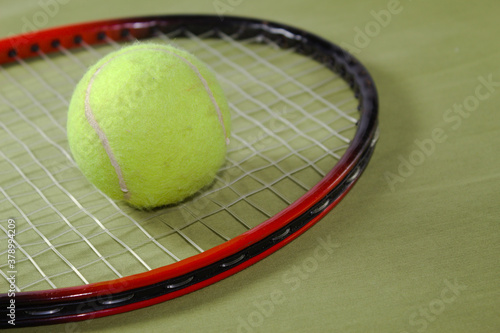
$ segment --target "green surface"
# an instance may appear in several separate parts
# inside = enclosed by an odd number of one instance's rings
[[[374,156],[366,172],[353,190],[335,210],[300,238],[268,258],[236,275],[214,285],[181,298],[138,311],[81,323],[38,328],[18,331],[60,332],[299,332],[500,332],[500,241],[499,214],[500,116],[497,111],[500,100],[500,46],[498,41],[500,2],[491,0],[476,2],[404,0],[394,7],[392,1],[253,1],[249,0],[183,1],[106,1],[105,8],[102,1],[63,0],[44,27],[104,18],[165,13],[214,13],[217,5],[223,4],[227,14],[257,17],[288,23],[313,32],[351,49],[371,71],[379,89],[381,137]],[[0,1],[0,36],[21,32],[49,0]],[[389,8],[394,12],[382,25],[376,23],[373,14]],[[368,28],[371,36],[363,39],[357,31]],[[495,83],[486,88],[482,82],[489,78]],[[453,111],[465,103],[463,115]],[[326,252],[319,250],[323,243],[330,243]],[[408,167],[403,160],[420,165]]]

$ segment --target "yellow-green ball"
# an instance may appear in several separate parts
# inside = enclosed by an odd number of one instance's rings
[[[203,63],[188,52],[166,45],[146,43],[129,46],[109,54],[89,69],[76,87],[69,108],[67,128],[70,148],[75,160],[83,173],[94,185],[113,199],[121,199],[138,208],[151,208],[180,202],[211,183],[225,160],[226,148],[230,133],[230,115],[228,105],[221,88],[215,77]]]

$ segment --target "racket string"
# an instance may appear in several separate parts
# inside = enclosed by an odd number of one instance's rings
[[[301,107],[292,101],[283,97],[275,88],[262,81],[258,81],[244,68],[233,63],[230,59],[226,58],[219,51],[212,48],[205,42],[192,33],[186,33],[190,38],[197,41],[202,45],[206,46],[207,51],[211,52],[219,58],[222,58],[226,60],[226,64],[234,68],[248,79],[256,84],[260,85],[270,92],[280,101],[285,103],[293,109],[301,112],[303,117],[308,117],[307,113],[302,111]],[[314,93],[307,87],[293,79],[293,78],[275,66],[271,65],[265,61],[255,53],[239,44],[227,35],[220,33],[223,39],[239,50],[249,55],[258,62],[267,66],[276,73],[277,73],[294,83],[308,92],[314,97],[321,98]],[[233,88],[263,109],[269,112],[270,115],[274,114],[270,107],[248,94],[239,86],[232,84]],[[326,151],[329,149],[313,138],[311,137],[305,137],[310,140],[311,140]],[[287,125],[294,129],[298,133],[302,133],[291,123],[287,121]],[[309,117],[309,120],[316,122],[318,125],[322,126],[323,124],[315,119]],[[229,80],[223,77],[223,81],[230,84]],[[327,106],[334,107],[331,103],[327,102]],[[343,112],[340,113],[344,116]]]
[[[240,41],[213,29],[198,36],[182,28],[167,34],[159,32],[154,39],[169,43],[174,39],[175,43],[202,58],[212,68],[217,69],[233,110],[234,140],[228,151],[227,163],[218,174],[214,185],[188,202],[148,214],[139,213],[106,197],[94,187],[80,185],[86,182],[70,155],[65,139],[66,128],[60,120],[64,118],[72,88],[90,64],[122,45],[105,36],[105,45],[93,46],[82,41],[80,50],[69,50],[59,45],[60,56],[47,55],[38,51],[43,64],[19,59],[19,65],[26,73],[11,73],[11,68],[0,68],[6,82],[30,102],[22,107],[8,99],[9,93],[0,88],[0,102],[18,119],[1,125],[2,136],[22,147],[24,162],[17,165],[7,147],[0,152],[0,163],[12,165],[8,174],[16,174],[1,190],[3,197],[0,201],[10,206],[2,212],[19,220],[18,247],[23,256],[19,263],[32,266],[29,271],[32,277],[22,280],[21,290],[61,287],[78,283],[72,276],[84,283],[102,281],[162,266],[166,263],[178,261],[230,239],[274,215],[302,195],[327,172],[319,163],[329,156],[338,161],[350,138],[340,133],[354,129],[354,124],[339,127],[335,122],[346,120],[351,123],[355,116],[343,106],[355,101],[354,97],[331,100],[333,96],[348,89],[346,84],[333,85],[340,78],[309,58],[295,55],[294,49],[280,50],[276,43],[264,36],[257,36]],[[71,247],[78,247],[76,253],[94,253],[86,258],[73,262],[65,257],[74,257],[75,253],[66,250]],[[27,197],[41,206],[22,206],[16,203]],[[57,255],[62,264],[55,270],[56,261],[47,260],[47,254]],[[322,69],[330,74],[319,80],[308,82],[309,78],[322,73]],[[54,190],[60,194],[49,200],[46,193]],[[15,189],[26,185],[30,191],[15,193]],[[280,185],[285,182],[297,191],[287,191]],[[57,229],[47,236],[39,229]],[[337,138],[340,143],[334,146],[330,144],[331,137]],[[49,214],[50,218],[37,220],[41,214]],[[6,266],[2,265],[0,272],[5,279]],[[26,170],[38,168],[36,176]],[[50,180],[50,184],[38,185],[44,179]],[[24,124],[24,130],[15,128],[18,123]],[[40,152],[52,148],[50,155]],[[207,232],[202,238],[195,232]],[[329,112],[329,121],[323,120]],[[176,38],[182,35],[190,38]]]

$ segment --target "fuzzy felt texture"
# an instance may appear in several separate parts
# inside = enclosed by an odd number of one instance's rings
[[[229,108],[221,88],[215,77],[203,63],[187,52],[167,45],[145,43],[130,46],[109,54],[88,70],[75,89],[70,105],[67,126],[70,149],[81,170],[88,180],[113,199],[121,199],[138,208],[150,208],[179,202],[211,183],[225,159],[226,147],[230,132],[230,117]]]

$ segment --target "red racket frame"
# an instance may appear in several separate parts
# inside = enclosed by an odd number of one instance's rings
[[[319,220],[343,198],[359,177],[366,166],[373,151],[377,137],[378,98],[375,86],[368,72],[359,61],[337,46],[321,38],[299,29],[276,23],[246,18],[226,17],[222,20],[215,16],[193,15],[177,15],[119,19],[77,24],[33,32],[0,40],[0,64],[14,63],[18,58],[25,59],[38,56],[39,52],[50,53],[59,52],[61,47],[68,49],[81,47],[82,42],[89,44],[106,43],[107,37],[120,42],[131,37],[139,39],[153,36],[159,30],[166,32],[185,27],[191,31],[215,29],[234,35],[236,39],[261,34],[271,38],[283,48],[295,47],[296,52],[311,56],[342,75],[345,80],[350,83],[360,102],[361,115],[355,136],[346,152],[338,163],[323,179],[298,200],[282,211],[256,227],[226,242],[207,251],[173,264],[146,272],[114,280],[67,288],[17,293],[15,297],[16,305],[16,327],[90,319],[124,312],[165,301],[202,288],[240,271],[281,248],[304,232]],[[192,275],[207,267],[224,261],[235,264],[200,281],[187,282],[162,295],[139,301],[121,300],[115,295],[135,295],[134,291],[156,284],[174,281],[180,277]],[[295,220],[307,218],[299,228],[259,253],[237,261],[234,257],[262,241],[286,229]],[[108,307],[90,311],[67,313],[59,309],[70,304],[89,304],[90,298],[95,302],[113,300]],[[7,294],[0,294],[0,303],[9,302]],[[1,311],[0,327],[8,327],[3,321],[6,316]]]

